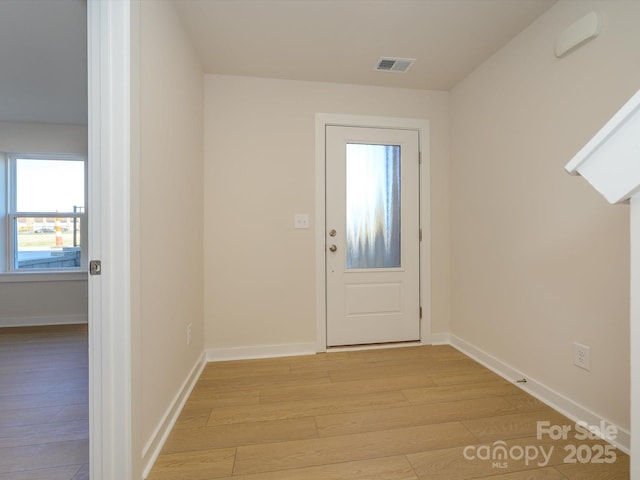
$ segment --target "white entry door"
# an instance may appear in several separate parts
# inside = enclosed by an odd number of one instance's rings
[[[419,135],[417,130],[326,126],[326,256],[327,346],[337,346],[420,340],[419,251]]]

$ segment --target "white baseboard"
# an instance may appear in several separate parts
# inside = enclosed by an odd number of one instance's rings
[[[57,315],[47,316],[25,317],[14,317],[0,318],[0,328],[5,327],[20,327],[43,326],[75,324],[84,324],[88,323],[88,314],[73,314],[69,315]]]
[[[611,425],[617,429],[617,435],[615,439],[607,440],[625,453],[630,454],[630,432],[596,414],[588,409],[524,373],[513,368],[491,355],[454,335],[449,335],[451,345],[455,348],[519,387],[536,398],[575,422],[582,421],[586,422],[590,425],[601,426],[603,421],[607,425]],[[526,378],[526,383],[514,383],[522,378]]]
[[[206,350],[206,358],[207,362],[268,358],[304,355],[312,355],[316,353],[316,343],[306,343],[302,344],[267,345],[263,346],[235,347],[225,348],[212,348]]]
[[[179,416],[189,396],[196,384],[203,370],[206,365],[204,352],[198,359],[165,413],[162,419],[156,427],[150,438],[145,445],[142,452],[143,478],[147,478]]]

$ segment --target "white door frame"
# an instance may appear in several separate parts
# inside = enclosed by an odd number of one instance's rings
[[[327,352],[326,317],[326,278],[325,263],[326,259],[325,238],[326,209],[325,186],[326,179],[325,164],[325,134],[326,126],[333,125],[339,126],[402,129],[417,130],[419,134],[419,148],[422,158],[420,186],[420,221],[423,232],[422,241],[420,245],[420,295],[423,308],[420,329],[421,343],[430,338],[430,307],[431,303],[430,294],[431,264],[430,219],[429,122],[424,119],[352,115],[317,113],[315,119],[315,140],[316,144],[315,161],[315,245],[316,259],[315,274],[316,324],[316,352]]]
[[[88,0],[88,36],[89,172],[89,237],[88,247],[90,259],[102,261],[102,275],[89,277],[89,397],[90,479],[95,480],[132,480],[131,329],[130,300],[130,200],[129,196],[130,132],[130,60],[131,0]]]

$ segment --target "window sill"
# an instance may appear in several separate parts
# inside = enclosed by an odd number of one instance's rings
[[[46,272],[42,271],[32,272],[16,272],[0,273],[0,283],[42,282],[78,281],[87,280],[88,273],[85,271],[79,271],[56,271]]]

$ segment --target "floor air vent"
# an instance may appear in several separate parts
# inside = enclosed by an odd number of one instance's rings
[[[374,69],[378,71],[383,71],[401,73],[408,71],[411,66],[412,66],[416,59],[407,58],[385,57],[381,57],[378,61]]]

